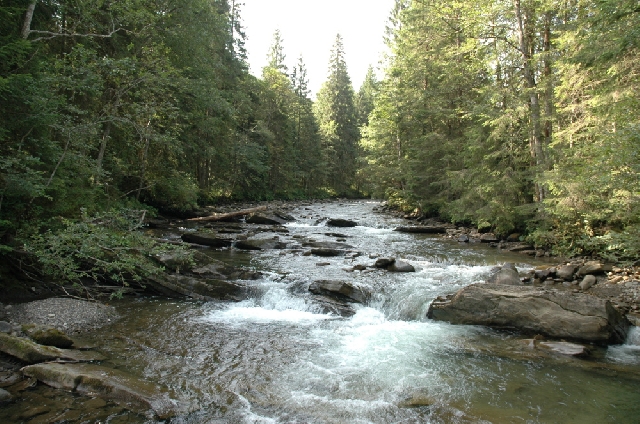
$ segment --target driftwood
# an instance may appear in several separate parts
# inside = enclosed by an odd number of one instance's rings
[[[234,212],[229,213],[217,214],[211,216],[203,217],[188,219],[188,221],[196,221],[200,222],[209,221],[219,221],[240,216],[245,215],[251,214],[256,212],[265,210],[268,208],[265,206],[261,206],[259,207],[241,210]]]

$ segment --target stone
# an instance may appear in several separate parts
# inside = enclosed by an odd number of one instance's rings
[[[24,375],[38,380],[54,388],[66,390],[89,396],[98,396],[105,399],[123,403],[127,408],[130,404],[136,407],[152,410],[159,419],[168,419],[180,412],[186,412],[184,407],[169,397],[167,390],[157,385],[134,377],[121,371],[101,366],[90,364],[70,364],[49,363],[28,366],[23,368]]]
[[[490,283],[502,285],[521,285],[522,283],[520,279],[519,274],[514,264],[505,264],[501,269],[496,272],[489,278],[487,282]]]
[[[508,242],[516,242],[520,241],[521,234],[519,233],[513,233],[509,235],[506,240]]]
[[[357,222],[351,220],[343,219],[329,219],[326,224],[327,226],[332,227],[340,227],[344,228],[349,227],[355,227],[358,225]]]
[[[13,399],[12,395],[7,391],[3,389],[0,388],[0,404],[11,402]]]
[[[288,221],[275,214],[257,214],[253,214],[246,219],[246,223],[252,224],[265,225],[283,225]]]
[[[236,242],[234,246],[238,249],[243,250],[261,250],[284,249],[288,246],[286,243],[275,240],[259,239],[249,239]]]
[[[584,291],[585,290],[587,290],[596,284],[597,280],[595,276],[593,275],[586,275],[583,279],[579,284],[580,289]]]
[[[170,252],[161,254],[154,257],[157,262],[158,262],[167,269],[173,271],[184,270],[190,268],[191,264],[191,259],[189,255],[184,252],[176,251],[178,252]]]
[[[244,284],[233,281],[207,278],[196,278],[188,276],[175,274],[164,276],[163,280],[154,280],[157,282],[161,281],[161,284],[166,288],[180,294],[199,300],[229,300],[238,301],[246,299],[249,293],[248,287]]]
[[[30,364],[61,359],[77,361],[93,361],[105,359],[104,356],[96,352],[65,349],[61,349],[50,346],[42,346],[28,339],[0,333],[0,351],[6,354],[14,357],[25,363]]]
[[[9,334],[13,331],[13,328],[11,324],[5,321],[0,321],[0,333],[4,333]]]
[[[355,285],[349,282],[334,280],[320,280],[312,282],[309,287],[309,291],[315,294],[328,295],[336,298],[340,300],[349,302],[366,303],[370,296],[370,293]]]
[[[324,257],[332,257],[343,256],[346,254],[346,250],[327,248],[314,248],[310,251],[311,255],[312,255]]]
[[[386,269],[391,272],[415,272],[415,268],[410,264],[403,261],[397,260],[395,260],[392,264],[387,267]]]
[[[556,277],[564,280],[569,281],[573,280],[573,276],[578,268],[574,265],[565,265],[557,267],[556,272]]]
[[[458,242],[467,243],[470,241],[469,236],[465,234],[458,236]]]
[[[74,342],[68,335],[53,327],[33,324],[26,324],[22,326],[22,331],[31,339],[38,344],[48,346],[52,346],[63,349],[67,349],[73,346]]]
[[[396,259],[394,258],[378,258],[374,264],[375,268],[383,269],[387,269],[387,268],[395,263]]]
[[[608,271],[611,271],[612,267],[607,265],[605,265],[598,261],[590,261],[585,263],[582,267],[581,266],[576,274],[580,277],[587,275],[602,274]]]
[[[538,287],[503,285],[485,283],[470,285],[458,291],[449,301],[433,301],[427,313],[428,317],[436,320],[447,321],[454,324],[482,325],[500,328],[509,328],[524,332],[544,335],[548,337],[602,344],[624,343],[629,323],[621,313],[615,309],[609,301],[579,292],[575,293]]]
[[[495,234],[491,233],[485,233],[480,236],[480,241],[483,243],[495,243],[499,241],[499,240]]]
[[[181,236],[182,240],[188,243],[198,244],[211,247],[218,248],[230,247],[232,244],[232,240],[224,238],[221,238],[214,234],[202,233],[186,233]]]

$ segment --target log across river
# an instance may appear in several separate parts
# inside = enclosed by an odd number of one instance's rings
[[[514,261],[520,270],[545,264],[527,256],[500,252],[485,245],[462,245],[435,235],[394,232],[401,220],[373,212],[378,203],[362,201],[303,205],[289,211],[296,220],[285,225],[287,231],[257,233],[254,237],[280,241],[288,248],[242,251],[234,248],[208,249],[208,253],[220,261],[261,273],[261,278],[251,281],[249,293],[243,301],[201,301],[154,299],[127,300],[114,304],[123,318],[88,338],[108,359],[107,364],[169,389],[175,399],[191,411],[168,421],[182,423],[537,423],[636,423],[640,414],[640,347],[635,329],[626,344],[596,348],[591,359],[581,359],[531,350],[523,335],[476,326],[454,325],[425,318],[432,299],[485,279],[494,265]],[[345,317],[330,313],[309,293],[309,286],[317,280],[344,280],[366,288],[372,296],[363,304],[354,306],[355,314]],[[145,417],[106,405],[102,406],[110,415],[80,410],[76,416],[113,422],[145,422]],[[348,243],[352,254],[330,257],[308,256],[302,242]],[[370,267],[378,257],[396,257],[413,266],[417,272],[395,273]],[[356,227],[326,228],[324,218],[341,218],[358,222]],[[74,403],[58,394],[58,402]]]

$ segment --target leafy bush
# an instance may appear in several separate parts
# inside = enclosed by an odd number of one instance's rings
[[[83,212],[80,220],[76,222],[68,220],[63,221],[63,228],[55,232],[50,230],[45,233],[32,237],[29,243],[25,243],[26,250],[37,257],[44,274],[62,283],[69,282],[79,286],[88,280],[98,282],[109,281],[125,287],[134,282],[144,287],[144,279],[164,271],[154,259],[157,255],[166,254],[170,252],[179,253],[190,258],[189,252],[182,247],[157,242],[138,231],[142,225],[146,211],[132,210],[121,210],[97,214],[90,217]]]

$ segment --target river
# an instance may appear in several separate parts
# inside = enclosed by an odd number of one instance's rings
[[[172,423],[626,423],[637,423],[640,416],[640,335],[634,329],[626,345],[595,349],[591,359],[544,355],[529,350],[521,335],[474,326],[454,326],[424,318],[430,302],[437,296],[452,293],[464,286],[484,279],[494,265],[514,261],[519,269],[528,269],[545,263],[526,256],[506,253],[482,244],[465,245],[439,237],[393,232],[393,228],[407,222],[374,212],[377,202],[358,201],[300,206],[292,212],[297,221],[287,225],[289,232],[279,234],[280,240],[293,244],[302,239],[333,241],[340,237],[363,255],[354,257],[324,258],[303,255],[299,249],[246,252],[229,249],[214,252],[217,259],[250,267],[265,275],[253,283],[252,296],[243,302],[202,302],[161,299],[129,299],[114,303],[123,318],[87,340],[110,358],[106,363],[170,388],[177,400],[189,404],[194,412],[172,419]],[[358,307],[354,316],[346,318],[324,313],[307,293],[308,283],[320,279],[348,280],[372,289],[376,295],[368,305]],[[153,422],[147,418],[106,404],[101,412],[79,413],[76,422]],[[380,270],[346,272],[356,264],[371,266],[377,255],[401,258],[418,268],[416,273],[390,273]],[[359,223],[358,227],[334,229],[317,222],[324,217],[353,219]]]

